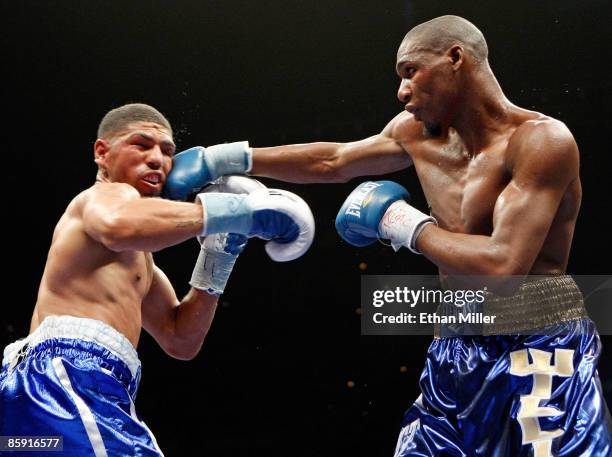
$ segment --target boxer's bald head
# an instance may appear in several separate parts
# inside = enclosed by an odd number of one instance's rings
[[[503,95],[488,64],[488,47],[483,34],[470,22],[460,17],[448,15],[436,18],[418,25],[410,30],[405,36],[397,52],[396,70],[401,79],[398,98],[405,105],[405,109],[413,115],[417,121],[423,121],[429,132],[438,132],[442,124],[451,123],[468,105],[473,104],[476,96],[502,97]]]
[[[136,122],[151,122],[163,126],[172,134],[172,129],[169,122],[163,114],[153,107],[149,105],[140,103],[132,103],[121,106],[110,111],[105,115],[99,125],[97,135],[98,138],[107,139],[115,133],[125,129],[130,124]]]
[[[406,34],[398,51],[398,57],[406,45],[410,44],[413,51],[427,51],[439,54],[445,53],[454,45],[459,45],[479,63],[483,63],[487,62],[488,56],[488,47],[485,38],[479,29],[470,22],[465,19],[458,16],[448,15],[438,17],[418,25],[413,28]]]

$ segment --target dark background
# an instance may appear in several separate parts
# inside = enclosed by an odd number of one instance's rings
[[[98,122],[106,111],[123,103],[141,101],[157,106],[173,122],[179,148],[248,139],[254,147],[320,140],[348,141],[376,134],[402,107],[395,97],[399,80],[394,72],[396,49],[407,29],[440,14],[461,14],[481,28],[489,43],[491,65],[508,97],[516,104],[557,117],[569,125],[581,149],[584,197],[568,271],[577,274],[612,274],[609,262],[608,194],[610,110],[610,2],[599,0],[486,2],[482,1],[234,1],[2,1],[2,147],[5,296],[0,337],[2,345],[26,334],[54,224],[72,197],[93,182],[95,171],[92,149]],[[392,456],[403,411],[414,401],[429,337],[360,337],[358,310],[361,261],[367,274],[434,274],[431,263],[404,250],[396,254],[379,245],[357,250],[340,241],[332,226],[336,210],[360,179],[340,185],[274,185],[298,192],[314,209],[318,231],[313,247],[303,258],[288,264],[275,264],[265,255],[261,241],[253,241],[239,259],[202,352],[191,362],[172,360],[144,333],[139,346],[144,373],[136,406],[167,455],[246,456],[279,455],[310,456]],[[156,254],[156,261],[183,294],[198,250],[195,241]],[[612,340],[604,337],[605,351],[599,367],[608,399],[612,398]],[[417,206],[425,207],[413,170],[389,176],[410,188]]]

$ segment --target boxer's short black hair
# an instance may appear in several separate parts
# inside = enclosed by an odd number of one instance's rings
[[[97,133],[97,138],[107,138],[114,133],[124,128],[129,124],[133,122],[152,122],[164,126],[172,133],[171,125],[165,116],[155,108],[149,105],[141,103],[130,103],[111,110],[103,117],[99,125]]]

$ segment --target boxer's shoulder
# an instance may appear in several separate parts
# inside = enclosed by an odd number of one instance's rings
[[[417,121],[412,114],[406,111],[402,111],[393,118],[387,125],[383,131],[384,135],[394,139],[399,142],[408,142],[424,138],[423,135],[423,124]]]
[[[83,192],[80,200],[81,210],[96,208],[100,209],[107,208],[114,208],[128,201],[142,198],[137,190],[129,184],[117,182],[110,183],[108,182],[98,182]]]
[[[382,135],[392,139],[398,144],[412,157],[419,154],[425,149],[422,148],[432,140],[438,140],[430,135],[428,135],[423,123],[416,120],[412,114],[405,110],[394,117],[387,125],[383,131]]]
[[[506,154],[507,163],[510,169],[514,171],[527,167],[535,172],[539,171],[548,172],[555,170],[562,172],[565,168],[569,173],[573,170],[577,171],[578,163],[578,149],[574,138],[570,130],[562,121],[541,114],[527,119],[520,123],[509,138]]]
[[[89,204],[96,203],[100,203],[106,199],[122,199],[126,200],[140,198],[138,191],[128,184],[120,183],[109,183],[97,182],[97,183],[82,191],[73,198],[68,205],[64,213],[64,217],[78,217],[82,216],[84,210]]]
[[[552,140],[573,140],[573,135],[567,126],[561,121],[552,117],[536,112],[527,112],[529,113],[516,119],[516,127],[509,141],[521,146],[523,142],[537,140],[541,141]]]
[[[129,199],[140,198],[140,194],[132,185],[121,182],[97,182],[83,193],[89,198],[112,197],[121,197]]]

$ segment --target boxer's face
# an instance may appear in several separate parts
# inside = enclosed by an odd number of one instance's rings
[[[443,122],[449,122],[453,115],[458,99],[458,92],[457,76],[448,55],[436,53],[424,49],[416,43],[408,41],[402,43],[398,51],[396,70],[401,79],[397,97],[404,104],[406,110],[414,115],[415,119],[423,122],[427,125],[437,125]]]
[[[155,123],[138,121],[130,124],[125,128],[115,133],[108,139],[98,139],[95,146],[96,152],[96,162],[105,172],[107,178],[112,182],[120,182],[130,184],[139,191],[142,196],[156,196],[160,195],[167,176],[172,166],[172,160],[175,150],[175,146],[170,131],[163,126]]]

